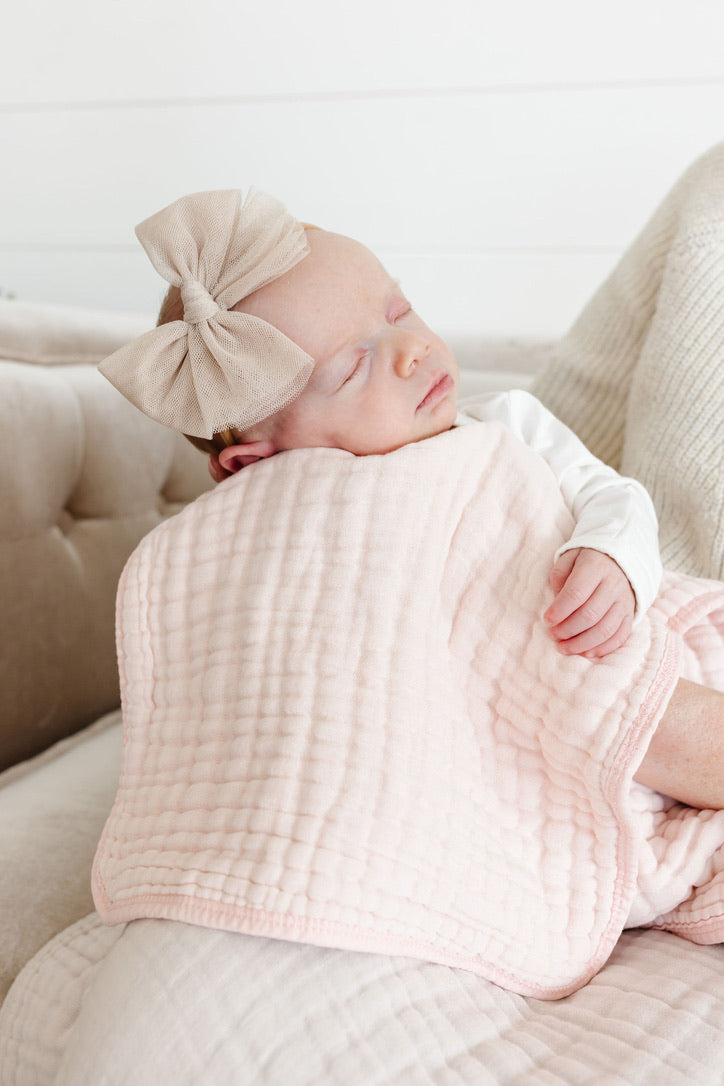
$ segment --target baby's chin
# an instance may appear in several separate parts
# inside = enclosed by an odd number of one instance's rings
[[[442,421],[433,426],[427,427],[414,438],[407,443],[415,443],[433,438],[449,431],[453,428],[455,419]]]
[[[438,426],[429,433],[424,436],[426,437],[433,437],[451,430],[454,426],[455,419],[453,419],[447,423],[443,425]]]
[[[400,449],[437,436],[452,429],[457,415],[456,410],[451,417],[441,417],[415,432],[410,432],[393,437],[389,436],[376,442],[372,442],[363,448],[352,447],[348,444],[341,446],[359,456],[376,455],[384,455]]]
[[[457,402],[457,386],[454,390],[438,408],[433,417],[430,421],[431,425],[431,432],[426,436],[433,436],[445,432],[453,427],[457,418],[458,413]]]

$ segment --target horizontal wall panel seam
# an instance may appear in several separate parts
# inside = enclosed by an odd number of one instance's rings
[[[460,87],[418,87],[372,90],[312,91],[195,97],[83,100],[0,103],[0,113],[52,112],[139,109],[174,109],[190,107],[210,107],[234,105],[285,105],[291,103],[338,101],[366,101],[407,98],[464,98],[487,95],[531,94],[573,92],[667,89],[715,86],[724,86],[724,77],[692,77],[664,79],[552,82],[524,84],[503,84]]]

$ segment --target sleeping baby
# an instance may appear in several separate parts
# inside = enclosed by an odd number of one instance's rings
[[[104,360],[100,369],[136,406],[209,453],[216,487],[149,532],[131,556],[119,583],[116,628],[124,727],[121,781],[93,864],[93,901],[108,924],[154,917],[339,948],[405,954],[470,970],[524,994],[556,999],[586,982],[607,959],[623,927],[654,923],[698,941],[720,942],[724,928],[724,847],[724,695],[718,693],[724,637],[724,584],[661,570],[653,508],[643,488],[602,464],[532,396],[518,390],[457,405],[459,374],[453,352],[424,322],[370,251],[349,238],[302,225],[261,192],[220,191],[185,196],[136,229],[155,267],[170,285],[158,326]]]
[[[625,644],[635,621],[648,611],[659,587],[661,573],[655,512],[644,488],[595,459],[575,436],[532,396],[521,390],[479,398],[457,410],[458,368],[449,346],[424,323],[399,286],[367,248],[352,239],[296,222],[275,200],[252,190],[243,203],[238,192],[199,193],[179,200],[139,226],[137,233],[157,269],[170,283],[157,328],[104,361],[100,370],[135,404],[157,420],[181,430],[197,447],[211,454],[210,471],[217,482],[281,451],[304,448],[338,448],[360,456],[383,454],[461,426],[496,420],[542,457],[554,473],[576,524],[570,537],[557,551],[549,579],[554,594],[542,617],[559,652],[602,660]],[[691,806],[724,808],[724,695],[680,678],[635,779]]]

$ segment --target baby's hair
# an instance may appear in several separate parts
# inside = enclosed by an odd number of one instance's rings
[[[194,447],[208,455],[217,455],[223,448],[237,443],[238,437],[232,430],[226,429],[216,433],[210,439],[184,434],[187,439]],[[183,319],[184,309],[180,288],[171,284],[162,302],[157,321],[157,327],[174,321]]]

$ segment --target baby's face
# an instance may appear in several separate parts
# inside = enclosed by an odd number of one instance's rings
[[[342,448],[359,455],[383,453],[447,430],[454,424],[459,376],[455,358],[445,343],[430,330],[410,306],[400,288],[370,251],[353,239],[319,230],[308,230],[310,253],[292,270],[243,300],[234,308],[258,316],[278,328],[313,358],[316,365],[305,390],[291,405],[253,429],[250,436],[271,438],[278,450],[316,446]]]

